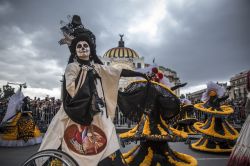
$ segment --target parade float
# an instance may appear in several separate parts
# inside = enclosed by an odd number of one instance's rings
[[[173,92],[173,91],[164,85],[153,81],[149,82],[143,81],[132,82],[123,92],[119,92],[118,102],[119,108],[125,116],[132,120],[136,120],[138,123],[133,129],[119,135],[122,143],[127,144],[134,141],[140,143],[126,153],[122,153],[127,164],[131,166],[136,166],[140,165],[147,166],[172,165],[193,166],[197,165],[197,160],[191,156],[174,151],[169,147],[168,142],[174,140],[175,134],[183,138],[187,138],[187,133],[173,128],[168,124],[169,120],[176,116],[180,110],[180,102],[178,97]]]
[[[203,103],[198,103],[194,105],[196,109],[207,115],[207,119],[204,123],[200,122],[195,122],[194,127],[198,132],[202,133],[202,137],[198,141],[191,144],[191,148],[196,150],[208,152],[222,153],[223,152],[231,152],[235,142],[238,137],[238,131],[234,129],[230,123],[226,119],[226,117],[235,111],[229,106],[220,104],[228,98],[228,96],[225,96],[225,92],[224,88],[210,81],[207,85],[207,90],[203,94],[202,99]]]
[[[197,134],[197,132],[193,126],[194,123],[198,121],[195,116],[194,113],[194,107],[188,99],[180,99],[181,103],[181,109],[179,115],[177,117],[177,122],[172,126],[176,129],[180,131],[183,131],[189,134],[190,135]]]
[[[15,94],[10,97],[6,113],[1,123],[1,131],[4,131],[3,132],[0,136],[0,146],[8,147],[27,146],[41,143],[42,139],[42,137],[40,131],[34,121],[32,115],[32,113],[29,107],[29,101],[28,97],[24,97],[23,93],[22,93],[21,89],[21,85],[20,88]]]

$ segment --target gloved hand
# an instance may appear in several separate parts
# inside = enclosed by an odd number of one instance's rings
[[[187,83],[183,83],[176,85],[172,87],[171,88],[172,92],[173,91],[181,87],[183,87],[187,85]]]
[[[126,69],[122,69],[121,76],[122,77],[142,77],[146,79],[148,82],[150,79],[150,77],[146,74],[139,72],[134,71]]]

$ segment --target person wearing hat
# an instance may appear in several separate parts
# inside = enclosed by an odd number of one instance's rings
[[[197,134],[197,131],[194,129],[193,124],[198,121],[194,113],[194,107],[191,102],[191,101],[185,98],[181,98],[183,99],[180,99],[181,104],[180,107],[180,112],[176,122],[174,123],[173,127],[178,130],[183,131],[191,135],[196,134]]]
[[[219,153],[226,153],[232,151],[232,147],[234,143],[238,136],[238,132],[228,121],[226,117],[233,113],[235,111],[231,107],[222,103],[224,101],[229,97],[225,93],[225,88],[216,83],[211,81],[207,83],[207,87],[206,91],[202,94],[202,98],[200,99],[204,102],[195,104],[194,108],[207,115],[207,118],[205,122],[198,122],[194,123],[194,127],[198,132],[202,133],[202,137],[197,141],[191,144],[190,148],[197,150],[206,152]]]
[[[74,158],[80,166],[86,165],[90,166],[103,165],[125,165],[119,150],[120,148],[114,124],[113,123],[117,103],[118,87],[120,77],[134,77],[138,76],[148,79],[145,74],[124,69],[117,69],[110,66],[104,66],[96,54],[95,45],[95,41],[90,33],[83,32],[75,37],[71,42],[70,47],[71,56],[70,57],[65,71],[63,83],[63,103],[60,109],[53,119],[45,135],[39,151],[47,149],[57,149],[60,147],[65,152]]]

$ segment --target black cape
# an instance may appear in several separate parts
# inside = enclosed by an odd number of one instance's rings
[[[119,91],[118,96],[118,104],[119,108],[126,117],[130,120],[138,122],[140,121],[142,114],[146,113],[147,114],[155,114],[156,118],[159,114],[161,114],[162,118],[166,120],[172,118],[178,114],[180,110],[180,101],[179,99],[176,95],[175,96],[171,90],[153,82],[145,82],[141,81],[143,82],[134,82],[129,85],[124,91],[124,92]]]
[[[66,82],[64,77],[63,86],[63,103],[64,109],[69,118],[76,123],[83,125],[90,125],[92,120],[93,120],[93,117],[91,109],[91,104],[93,91],[94,81],[93,74],[90,69],[87,73],[86,77],[83,84],[76,93],[74,97],[70,96],[66,89]],[[82,70],[79,73],[75,83],[76,86],[80,80],[79,80]]]

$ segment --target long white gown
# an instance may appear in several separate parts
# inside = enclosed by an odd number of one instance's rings
[[[104,108],[103,113],[99,113],[95,115],[92,122],[90,126],[83,126],[76,123],[71,120],[64,111],[63,105],[53,119],[44,137],[41,145],[39,151],[47,149],[57,149],[61,145],[63,151],[70,155],[77,161],[80,166],[96,166],[100,161],[116,151],[120,148],[114,125],[112,121],[115,115],[115,111],[117,102],[118,88],[121,71],[112,67],[95,64],[95,69],[101,78],[102,80],[98,79],[96,86],[99,98],[102,98],[104,93],[106,104],[106,108]],[[78,63],[76,62],[68,64],[65,72],[66,86],[68,93],[72,96],[74,96],[81,85],[75,85],[75,80],[81,70],[83,70],[82,74],[80,77],[84,82],[87,72],[85,68],[80,68]],[[108,118],[107,118],[105,109],[107,109],[108,114]]]

